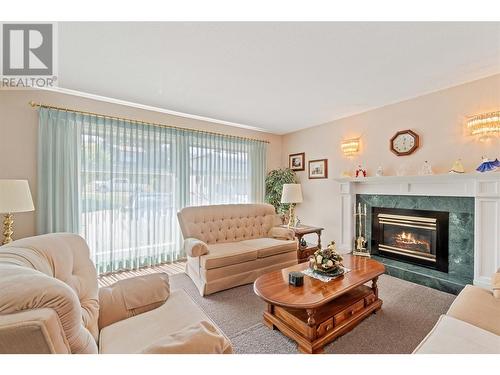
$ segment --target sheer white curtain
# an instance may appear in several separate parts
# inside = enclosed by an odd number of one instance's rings
[[[183,154],[186,159],[182,164],[187,165],[189,190],[189,196],[186,204],[191,206],[213,204],[263,202],[264,198],[265,174],[265,143],[256,141],[244,140],[237,138],[228,138],[219,136],[193,133],[187,136],[187,145]]]
[[[130,269],[172,261],[183,257],[181,236],[176,217],[177,210],[189,205],[262,202],[264,198],[264,184],[266,161],[266,143],[232,137],[87,115],[78,115],[51,109],[41,108],[40,119],[44,119],[45,132],[41,133],[40,144],[53,143],[53,138],[61,135],[55,131],[65,122],[77,121],[78,125],[71,128],[80,133],[76,142],[73,134],[50,149],[41,148],[41,170],[47,170],[46,159],[65,158],[68,149],[74,157],[75,149],[79,150],[76,173],[72,170],[67,172],[74,181],[78,181],[78,188],[71,190],[71,199],[79,211],[79,232],[87,240],[99,273],[103,273],[123,269]],[[39,223],[58,214],[52,207],[64,207],[69,198],[54,194],[59,176],[55,173],[44,186],[40,185],[39,201],[51,196],[58,204],[44,206],[39,213]],[[57,119],[57,123],[49,119]]]

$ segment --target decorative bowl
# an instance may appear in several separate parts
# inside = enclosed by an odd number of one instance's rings
[[[336,250],[335,243],[332,241],[326,249],[318,249],[311,257],[309,261],[309,266],[313,271],[323,275],[334,276],[342,274],[344,271],[342,262],[343,258]]]

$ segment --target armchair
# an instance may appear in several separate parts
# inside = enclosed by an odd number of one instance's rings
[[[84,240],[77,235],[60,233],[22,239],[0,248],[0,353],[180,353],[189,352],[230,353],[232,349],[229,341],[223,334],[183,291],[170,291],[168,274],[153,274],[119,281],[111,286],[98,289],[96,270],[89,258],[89,250]]]

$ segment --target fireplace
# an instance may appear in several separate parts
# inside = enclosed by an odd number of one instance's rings
[[[424,266],[448,273],[448,234],[449,212],[390,208],[372,207],[372,250],[378,255]]]

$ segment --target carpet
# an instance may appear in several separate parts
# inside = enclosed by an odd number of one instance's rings
[[[436,323],[440,315],[445,313],[454,299],[453,295],[386,275],[379,277],[379,295],[383,302],[382,310],[368,317],[350,332],[340,337],[325,347],[325,353],[338,354],[410,354]],[[216,293],[205,297],[201,297],[191,280],[184,274],[171,276],[171,289],[184,289],[230,339],[237,354],[257,354],[261,353],[274,354],[298,353],[296,344],[276,330],[271,330],[262,324],[262,314],[266,304],[255,295],[251,284]]]

